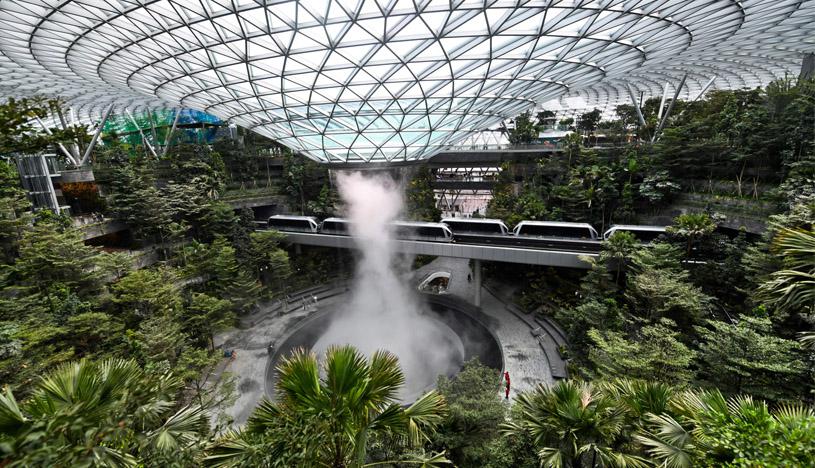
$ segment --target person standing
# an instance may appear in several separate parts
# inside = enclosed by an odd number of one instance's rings
[[[504,374],[502,381],[503,380],[505,384],[505,399],[508,399],[510,391],[510,376],[508,371],[505,371]]]

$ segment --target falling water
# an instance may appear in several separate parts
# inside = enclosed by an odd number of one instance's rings
[[[351,233],[357,243],[359,254],[354,285],[349,303],[338,311],[327,330],[313,347],[319,353],[332,344],[352,344],[368,355],[379,349],[385,349],[397,355],[406,379],[406,385],[401,394],[403,401],[410,400],[435,383],[438,374],[442,373],[450,375],[460,368],[464,352],[462,342],[448,326],[422,312],[423,305],[408,278],[410,262],[396,255],[391,224],[402,213],[403,203],[401,187],[388,177],[364,175],[360,173],[340,173],[337,179],[339,191],[346,207],[346,215],[351,221]]]

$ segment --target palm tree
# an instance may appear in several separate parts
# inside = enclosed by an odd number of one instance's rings
[[[769,280],[759,287],[758,296],[768,305],[780,311],[801,310],[806,313],[815,312],[815,231],[796,230],[781,228],[774,238],[772,248],[782,256],[786,268],[772,273]]]
[[[674,225],[667,228],[668,232],[682,238],[687,239],[687,255],[690,255],[693,244],[696,240],[709,235],[716,229],[716,225],[709,215],[705,213],[688,213],[677,216],[674,220]]]
[[[811,466],[812,459],[811,446],[813,438],[810,429],[815,423],[815,411],[801,405],[783,405],[774,411],[770,411],[766,403],[748,396],[737,396],[725,398],[719,390],[707,391],[688,391],[679,396],[673,404],[669,413],[647,415],[648,422],[646,430],[634,437],[661,466],[672,468],[687,468],[695,466],[725,465],[735,460],[748,460],[751,466],[777,466],[781,460],[789,466]]]
[[[81,361],[64,364],[43,378],[28,401],[19,405],[8,387],[0,398],[0,436],[1,444],[0,466],[133,466],[148,459],[155,465],[178,459],[196,444],[210,427],[201,407],[186,407],[179,409],[174,399],[184,384],[172,375],[147,376],[134,360],[108,359],[100,362]]]
[[[615,450],[616,439],[620,436],[624,426],[624,409],[592,384],[567,380],[558,382],[552,387],[539,386],[532,392],[521,394],[514,403],[520,407],[519,416],[500,427],[505,436],[529,436],[538,450],[542,466],[554,468],[572,468],[606,466],[646,466],[646,462],[638,457]]]
[[[400,436],[409,446],[416,446],[426,440],[426,433],[435,429],[445,416],[446,406],[443,397],[434,392],[429,392],[405,409],[397,401],[397,394],[405,379],[395,355],[384,351],[375,352],[369,360],[352,346],[330,347],[326,353],[321,374],[316,354],[300,349],[296,350],[278,366],[277,402],[265,401],[255,410],[243,432],[229,434],[216,444],[207,460],[213,466],[253,466],[273,460],[280,466],[320,466],[338,468],[371,466],[392,462],[366,463],[368,438],[376,433]],[[436,466],[447,462],[442,455],[432,454],[426,458],[407,461],[425,466]]]
[[[616,276],[615,280],[619,285],[620,276],[622,271],[625,266],[628,259],[636,249],[637,245],[637,241],[632,233],[623,231],[618,231],[602,243],[602,251],[600,255],[600,260],[604,262],[613,261],[616,265]]]

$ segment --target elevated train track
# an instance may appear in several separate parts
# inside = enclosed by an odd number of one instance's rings
[[[580,258],[585,256],[596,257],[600,249],[600,241],[556,239],[524,239],[497,236],[459,235],[455,242],[439,242],[412,240],[395,240],[394,244],[397,251],[408,254],[437,256],[533,265],[540,265],[569,268],[588,269],[591,265]],[[293,244],[350,249],[358,248],[352,237],[345,235],[337,235],[316,233],[282,232],[285,236],[285,241]]]

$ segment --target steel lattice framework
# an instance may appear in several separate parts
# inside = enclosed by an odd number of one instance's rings
[[[761,85],[797,68],[802,52],[815,49],[815,0],[530,0],[300,0],[7,0],[0,2],[0,95],[60,94],[85,115],[99,117],[111,102],[119,109],[185,107],[204,111],[272,138],[323,162],[359,162],[421,159],[534,106],[563,96],[582,97],[589,107],[625,101],[627,84],[650,95],[660,95],[666,82],[675,87],[686,72],[690,74],[682,93],[691,97],[713,75],[719,88]]]

